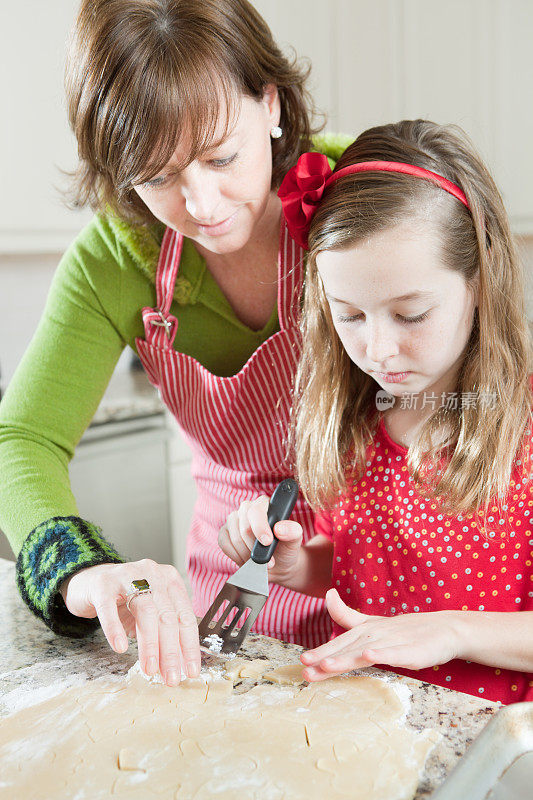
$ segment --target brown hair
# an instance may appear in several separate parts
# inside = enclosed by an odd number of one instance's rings
[[[274,189],[302,151],[310,148],[312,103],[304,84],[310,69],[286,58],[278,48],[266,23],[247,0],[83,0],[71,38],[66,71],[66,91],[70,124],[77,139],[80,164],[74,175],[70,197],[76,207],[89,204],[96,210],[108,205],[119,215],[134,222],[154,222],[154,218],[132,187],[153,177],[168,162],[183,130],[190,139],[190,151],[184,167],[214,143],[213,132],[219,115],[221,98],[227,103],[229,123],[239,94],[261,99],[265,85],[276,84],[280,95],[282,137],[272,142]]]
[[[469,286],[478,279],[478,307],[456,387],[458,393],[473,392],[489,401],[458,409],[437,409],[425,423],[408,452],[408,469],[420,491],[454,513],[479,511],[496,498],[503,499],[508,491],[510,478],[531,424],[531,347],[524,305],[523,278],[502,199],[489,173],[464,133],[455,126],[440,126],[422,119],[372,128],[361,135],[342,155],[335,170],[356,162],[378,160],[407,162],[437,172],[458,185],[465,193],[471,210],[432,183],[407,175],[385,172],[356,173],[341,178],[330,185],[311,224],[303,319],[303,352],[297,375],[294,415],[297,472],[308,500],[317,507],[330,505],[345,488],[347,457],[359,477],[364,470],[366,449],[376,430],[379,417],[375,409],[376,382],[351,362],[337,335],[315,263],[320,251],[346,248],[374,234],[412,220],[420,226],[434,230],[440,244],[443,263],[450,269],[460,272]],[[449,435],[442,443],[443,426]],[[437,431],[441,433],[440,443],[435,444]]]

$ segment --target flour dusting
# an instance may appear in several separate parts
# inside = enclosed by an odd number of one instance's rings
[[[31,679],[24,686],[20,686],[10,691],[3,695],[0,701],[3,710],[10,714],[35,705],[55,697],[70,687],[84,685],[88,679],[87,673],[74,673],[58,681],[47,686],[31,685]],[[33,664],[34,668],[39,665]]]
[[[127,673],[127,679],[138,675],[142,677],[147,681],[153,684],[166,684],[163,678],[159,672],[154,675],[148,675],[144,673],[141,667],[139,659],[137,660]],[[184,671],[182,666],[181,671],[180,681],[187,679],[187,675]]]

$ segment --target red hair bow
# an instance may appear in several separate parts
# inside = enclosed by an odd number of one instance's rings
[[[326,181],[332,172],[327,157],[319,152],[307,152],[301,155],[296,165],[289,170],[284,178],[278,191],[290,236],[302,247],[308,250],[308,232],[312,219],[326,187]]]
[[[345,175],[366,172],[383,171],[406,174],[429,181],[437,185],[455,197],[468,209],[470,208],[468,200],[462,189],[441,175],[421,167],[409,163],[377,160],[353,163],[333,172],[325,155],[315,152],[308,152],[301,155],[296,166],[290,169],[284,179],[278,192],[282,205],[289,232],[294,240],[303,248],[308,249],[308,234],[312,219],[325,190],[329,185]]]

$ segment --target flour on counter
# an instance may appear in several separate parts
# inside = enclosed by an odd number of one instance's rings
[[[143,672],[138,660],[130,669],[127,674],[127,679],[130,679],[134,676],[140,676],[152,684],[166,684],[160,673],[152,676],[148,675]],[[206,667],[202,667],[199,677],[207,683],[217,680],[222,680],[224,675],[224,668],[221,666],[215,665],[217,666]],[[189,678],[182,668],[180,681],[186,680]]]
[[[26,683],[4,694],[0,699],[0,710],[9,714],[14,713],[26,708],[33,706],[50,699],[60,694],[65,690],[73,686],[81,686],[87,683],[88,677],[87,673],[73,673],[62,679],[45,686],[39,686],[35,679],[29,678],[30,685]],[[32,669],[39,667],[38,663],[32,665]],[[50,665],[46,663],[46,668],[50,670]],[[31,681],[34,681],[35,685],[31,685]]]
[[[217,654],[220,653],[224,644],[224,640],[216,634],[212,634],[203,638],[202,644],[206,647],[213,653]]]

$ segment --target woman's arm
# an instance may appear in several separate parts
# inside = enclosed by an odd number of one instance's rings
[[[69,484],[68,465],[77,444],[98,406],[125,344],[107,312],[109,306],[117,316],[120,299],[120,275],[108,249],[87,256],[87,260],[106,259],[97,276],[103,287],[94,285],[94,273],[87,271],[80,248],[75,243],[64,256],[56,271],[50,290],[44,312],[30,344],[9,385],[0,407],[0,527],[8,538],[14,553],[18,554],[29,532],[46,519],[59,516],[75,516],[79,512]]]
[[[59,585],[73,572],[86,566],[124,561],[95,525],[79,518],[77,506],[70,487],[68,466],[78,442],[98,406],[124,345],[117,322],[120,311],[121,277],[117,262],[93,221],[64,255],[56,271],[40,323],[0,405],[0,525],[17,557],[17,580],[20,591],[31,610],[57,632],[80,635],[94,628],[94,623],[69,615],[59,594]]]
[[[93,241],[83,236],[66,254],[56,272],[41,322],[0,406],[0,522],[17,554],[17,585],[28,607],[56,633],[82,637],[100,623],[110,645],[119,653],[128,649],[126,634],[137,637],[142,669],[150,675],[160,671],[169,685],[178,683],[182,675],[197,676],[201,667],[197,625],[183,581],[174,567],[147,560],[127,564],[95,525],[79,518],[68,475],[68,465],[76,445],[95,412],[124,345],[127,320],[137,314],[149,294],[132,303],[124,302],[132,281],[124,289],[120,262],[102,234],[98,236],[98,223],[93,223]],[[134,579],[147,578],[154,594],[133,598],[128,610],[125,599]],[[130,269],[126,277],[135,278]]]

